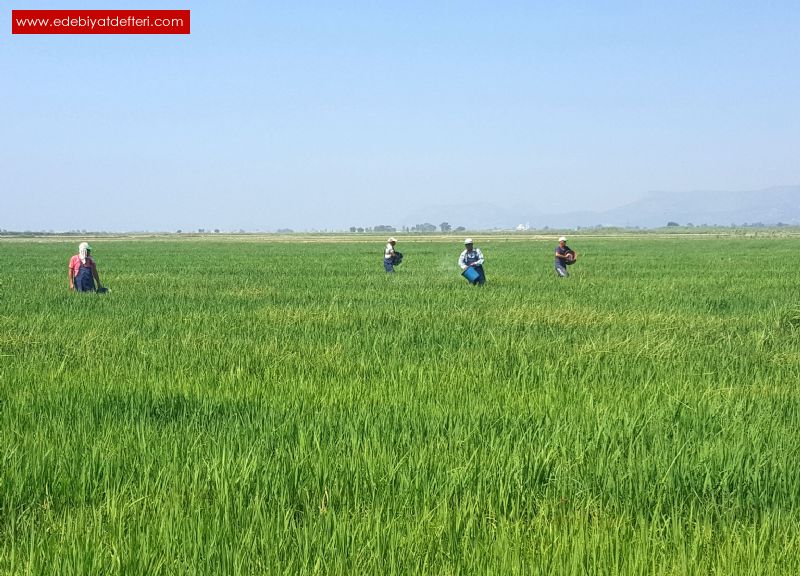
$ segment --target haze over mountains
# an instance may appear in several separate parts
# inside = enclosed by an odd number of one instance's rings
[[[728,191],[651,192],[638,201],[601,212],[581,211],[557,214],[544,214],[531,205],[502,206],[490,203],[474,203],[455,205],[432,205],[411,212],[404,219],[404,224],[449,222],[452,226],[464,226],[470,229],[514,228],[520,224],[528,224],[532,228],[567,228],[603,226],[654,228],[665,226],[670,222],[686,225],[719,225],[723,226],[753,224],[775,225],[780,224],[800,225],[800,185],[773,187],[761,190],[732,192]]]
[[[470,230],[512,230],[521,225],[536,229],[569,229],[594,227],[659,228],[671,223],[699,226],[786,225],[800,226],[800,184],[749,191],[650,192],[639,200],[604,211],[576,211],[556,214],[542,212],[533,204],[502,205],[490,202],[431,205],[414,208],[396,218],[385,219],[365,205],[360,214],[354,214],[346,207],[332,206],[324,211],[312,214],[289,210],[265,215],[254,208],[246,218],[234,204],[230,212],[223,211],[208,224],[206,218],[190,214],[191,204],[187,205],[188,223],[168,223],[154,226],[123,224],[121,220],[95,215],[94,221],[101,224],[91,224],[92,218],[77,220],[81,224],[61,227],[34,224],[21,227],[18,231],[28,230],[73,231],[80,229],[115,232],[173,232],[180,229],[186,232],[251,232],[291,230],[298,231],[342,231],[354,226],[372,227],[381,224],[400,229],[426,223],[437,226],[446,221],[454,228],[462,226]],[[12,228],[0,220],[0,231]]]

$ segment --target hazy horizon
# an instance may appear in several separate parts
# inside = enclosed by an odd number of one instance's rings
[[[195,230],[344,229],[355,226],[415,224],[398,221],[422,206],[487,203],[505,207],[529,205],[546,214],[608,210],[642,198],[652,191],[753,190],[800,183],[796,152],[800,147],[800,79],[794,70],[800,58],[800,4],[783,1],[771,3],[676,3],[656,7],[630,2],[536,6],[520,2],[441,4],[410,2],[395,6],[310,3],[275,6],[190,2],[169,8],[191,9],[193,31],[187,36],[33,36],[0,34],[0,63],[5,89],[0,92],[0,228],[11,230]],[[20,2],[3,10],[9,22],[12,8],[75,9],[72,2],[52,1],[43,6]],[[76,8],[131,8],[115,2],[86,2]]]

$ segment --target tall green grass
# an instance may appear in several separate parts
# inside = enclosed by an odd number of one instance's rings
[[[475,242],[486,254],[487,287],[472,289],[458,276],[459,243],[403,240],[397,245],[407,258],[394,276],[382,272],[382,241],[321,243],[182,239],[93,241],[102,280],[113,290],[105,296],[68,293],[65,267],[76,242],[2,242],[0,254],[0,573],[219,574],[800,574],[800,396],[800,274],[796,261],[800,238],[574,238],[580,258],[569,279],[557,280],[552,269],[553,242],[488,238]]]

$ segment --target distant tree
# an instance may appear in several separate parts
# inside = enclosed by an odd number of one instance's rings
[[[669,227],[676,227],[680,226],[677,222],[671,221],[669,221],[666,226]]]
[[[178,229],[177,232],[177,234],[181,234],[182,233],[182,229]]]
[[[387,225],[378,225],[374,227],[373,226],[373,231],[376,232],[387,232],[391,233],[396,231],[396,230],[393,226]]]
[[[436,231],[436,226],[430,223],[425,223],[423,224],[417,224],[410,229],[414,232],[419,232],[428,233]]]
[[[358,227],[357,230],[357,232],[362,233],[365,231],[363,227]]]
[[[349,229],[349,230],[351,233],[355,233],[357,230],[358,229],[354,226],[351,226]]]
[[[454,229],[454,232],[462,232],[466,231],[466,228],[463,226],[459,226]]]
[[[218,229],[214,229],[214,233],[219,234],[220,232],[220,230]]]
[[[293,233],[293,230],[288,228],[282,228],[277,230],[278,233],[287,234]]]
[[[203,228],[199,228],[198,231],[198,233],[205,233],[205,229]]]
[[[452,226],[447,222],[443,222],[438,226],[440,226],[440,230],[444,233],[450,232],[452,230]]]

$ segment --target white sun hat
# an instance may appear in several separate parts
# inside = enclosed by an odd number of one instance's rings
[[[388,241],[389,243],[393,242],[397,242],[397,241],[394,237],[390,237],[389,239],[388,237]]]
[[[567,240],[565,236],[560,236],[562,237],[559,237],[558,241],[561,242],[566,242]]]
[[[473,239],[471,238],[466,238],[464,242],[465,245],[473,244]]]

